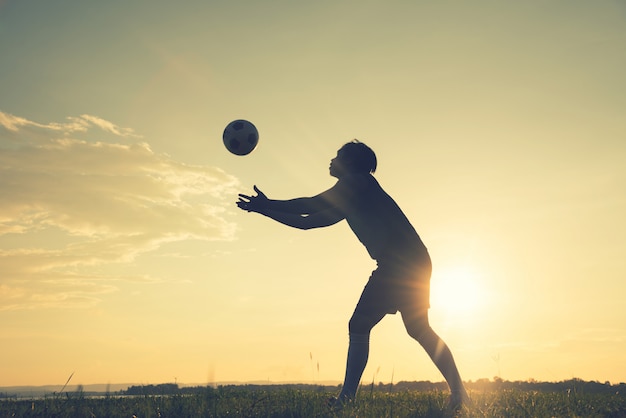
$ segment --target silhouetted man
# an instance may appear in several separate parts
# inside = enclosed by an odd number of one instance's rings
[[[431,272],[432,268],[429,254],[421,239],[407,218],[395,202],[382,188],[373,176],[377,165],[375,153],[365,144],[355,140],[341,147],[329,167],[330,175],[338,179],[334,186],[316,196],[284,200],[271,200],[254,185],[256,196],[240,195],[237,204],[243,210],[259,213],[288,226],[301,229],[309,229],[329,226],[345,219],[355,234],[365,247],[377,265],[363,291],[349,323],[349,344],[344,384],[336,402],[338,406],[355,397],[360,380],[368,360],[370,331],[385,315],[400,312],[408,334],[420,343],[445,378],[451,391],[449,406],[457,408],[468,398],[451,352],[446,344],[431,328],[428,317]]]

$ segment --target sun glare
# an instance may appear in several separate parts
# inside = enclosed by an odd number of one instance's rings
[[[483,285],[479,274],[471,268],[467,267],[456,267],[442,268],[439,272],[434,272],[431,282],[431,306],[440,312],[457,316],[464,316],[474,314],[481,310],[485,302],[485,294]]]

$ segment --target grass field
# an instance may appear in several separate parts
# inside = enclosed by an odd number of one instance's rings
[[[41,399],[30,400],[8,399],[0,401],[0,417],[125,417],[129,418],[172,417],[368,417],[376,418],[391,417],[614,417],[626,417],[626,395],[621,393],[588,394],[571,391],[548,393],[510,389],[480,393],[471,392],[472,404],[456,414],[446,410],[447,393],[439,391],[422,392],[413,390],[383,391],[363,387],[356,401],[340,410],[330,410],[327,405],[328,400],[337,390],[326,387],[313,388],[285,387],[270,388],[264,387],[229,386],[215,388],[207,387],[190,394],[117,396],[89,397],[80,392],[58,394]]]

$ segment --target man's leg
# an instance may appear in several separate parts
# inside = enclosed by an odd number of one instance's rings
[[[459,373],[452,354],[449,348],[445,343],[434,331],[429,325],[427,309],[419,312],[411,313],[402,312],[402,318],[409,335],[420,343],[444,377],[448,384],[451,392],[451,403],[461,404],[467,400],[467,394],[465,390]]]
[[[362,375],[367,363],[369,352],[369,338],[371,329],[386,315],[384,313],[373,315],[360,313],[358,308],[350,319],[349,328],[349,345],[347,358],[346,371],[343,387],[338,399],[342,403],[355,397]]]

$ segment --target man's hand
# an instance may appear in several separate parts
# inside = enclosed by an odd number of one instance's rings
[[[252,187],[257,194],[256,196],[250,196],[243,194],[239,194],[239,199],[236,203],[239,208],[249,212],[253,212],[262,213],[263,210],[268,208],[269,204],[269,200],[263,192],[255,186]]]

